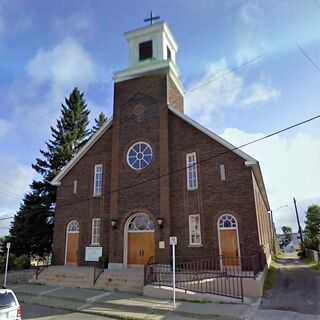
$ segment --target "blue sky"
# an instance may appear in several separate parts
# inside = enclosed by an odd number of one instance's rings
[[[144,26],[143,19],[149,16],[151,10],[167,22],[179,45],[177,64],[181,72],[181,80],[186,89],[185,112],[199,122],[236,145],[244,143],[314,116],[320,113],[320,72],[297,47],[297,43],[320,69],[320,0],[294,1],[258,1],[254,0],[224,1],[203,0],[119,1],[12,1],[0,1],[0,218],[11,216],[16,212],[22,197],[35,175],[30,166],[50,135],[49,127],[55,123],[60,111],[60,104],[76,85],[84,92],[93,119],[103,110],[109,117],[112,112],[113,87],[112,72],[127,68],[128,52],[124,32]],[[292,198],[296,196],[302,221],[308,204],[320,203],[320,119],[243,149],[260,161],[277,226],[289,225],[296,229]],[[0,224],[0,236],[7,233],[10,220],[2,220]],[[261,57],[233,72],[231,70],[260,56]],[[200,89],[192,91],[195,87],[216,79]]]

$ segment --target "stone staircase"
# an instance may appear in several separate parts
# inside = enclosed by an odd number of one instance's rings
[[[143,270],[139,269],[126,269],[112,270],[104,269],[102,273],[99,276],[101,269],[95,269],[92,267],[68,266],[51,266],[46,268],[39,274],[37,280],[35,275],[29,282],[35,284],[43,284],[53,286],[59,286],[75,288],[83,288],[96,289],[110,291],[130,292],[142,294],[144,285]]]
[[[139,269],[131,269],[109,270],[105,269],[103,273],[99,277],[94,287],[100,289],[112,291],[129,292],[139,293],[143,294],[144,279],[143,274],[143,270]]]

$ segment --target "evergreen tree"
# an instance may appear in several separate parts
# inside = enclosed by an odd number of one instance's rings
[[[99,130],[102,126],[107,120],[108,119],[102,111],[99,115],[98,119],[95,119],[95,125],[93,127],[91,132],[92,134]]]
[[[41,180],[32,182],[31,186],[31,192],[25,196],[11,226],[9,239],[12,243],[12,252],[18,255],[23,254],[44,256],[51,251],[56,195],[56,187],[52,186],[50,182],[57,174],[72,158],[88,139],[90,134],[88,129],[89,119],[88,121],[89,112],[82,93],[75,87],[68,99],[65,99],[65,105],[62,104],[61,118],[57,120],[56,128],[51,127],[52,138],[46,144],[46,150],[39,150],[44,158],[37,158],[36,163],[31,166],[42,176]]]

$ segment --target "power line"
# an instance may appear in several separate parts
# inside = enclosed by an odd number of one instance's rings
[[[13,216],[9,217],[6,217],[0,218],[0,221],[3,220],[11,219],[15,217]]]
[[[243,67],[248,65],[253,62],[258,60],[264,56],[266,54],[264,53],[261,54],[246,62],[231,69],[219,76],[205,82],[194,88],[190,90],[189,91],[185,96],[189,96],[191,94],[195,91],[217,80],[222,78],[227,75]]]
[[[11,196],[11,197],[16,199],[17,197],[21,197],[21,195],[19,194],[14,193],[0,188],[0,192],[1,192],[7,195],[7,196]]]
[[[237,66],[223,74],[219,76],[209,80],[198,87],[193,89],[188,92],[185,96],[189,96],[190,95],[195,91],[219,79],[220,79],[229,74],[259,59],[265,55],[265,53],[263,53],[248,61],[242,64]],[[24,125],[15,128],[1,135],[0,136],[1,137],[9,133],[11,133],[15,131],[20,129],[21,127],[25,127],[38,120],[47,116],[52,113],[56,111],[55,109],[54,111],[50,111],[50,112],[41,116],[30,121]],[[95,90],[100,87],[96,87],[89,91],[90,92]],[[0,173],[5,171],[14,170],[14,168],[12,169],[0,171]],[[153,110],[149,107],[147,111],[151,111]]]
[[[303,49],[297,42],[296,45],[304,55],[316,69],[320,72],[320,68],[311,58]]]
[[[228,153],[258,142],[269,138],[278,134],[289,130],[317,119],[320,118],[320,114],[308,119],[307,119],[295,124],[285,128],[279,130],[269,134],[263,137],[253,140],[249,142],[225,151],[206,158],[205,159],[196,161],[196,165],[197,164],[203,163]],[[157,176],[134,184],[106,192],[100,195],[108,195],[125,190],[136,187],[140,185],[166,177],[186,170],[189,166],[185,166],[181,168],[162,175]],[[88,197],[71,203],[60,206],[57,208],[62,208],[77,204],[81,202],[86,201],[92,199],[92,197]]]

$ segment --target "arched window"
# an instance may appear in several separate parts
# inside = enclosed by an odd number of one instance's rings
[[[67,227],[67,232],[70,233],[75,233],[79,232],[79,223],[76,221],[74,220],[70,222]]]
[[[128,232],[133,232],[150,231],[154,231],[154,225],[153,221],[149,219],[148,215],[144,214],[145,213],[142,213],[135,215],[131,220],[128,226]]]
[[[227,214],[222,216],[221,216],[218,223],[219,229],[233,229],[237,228],[237,222],[235,218],[231,215]]]

